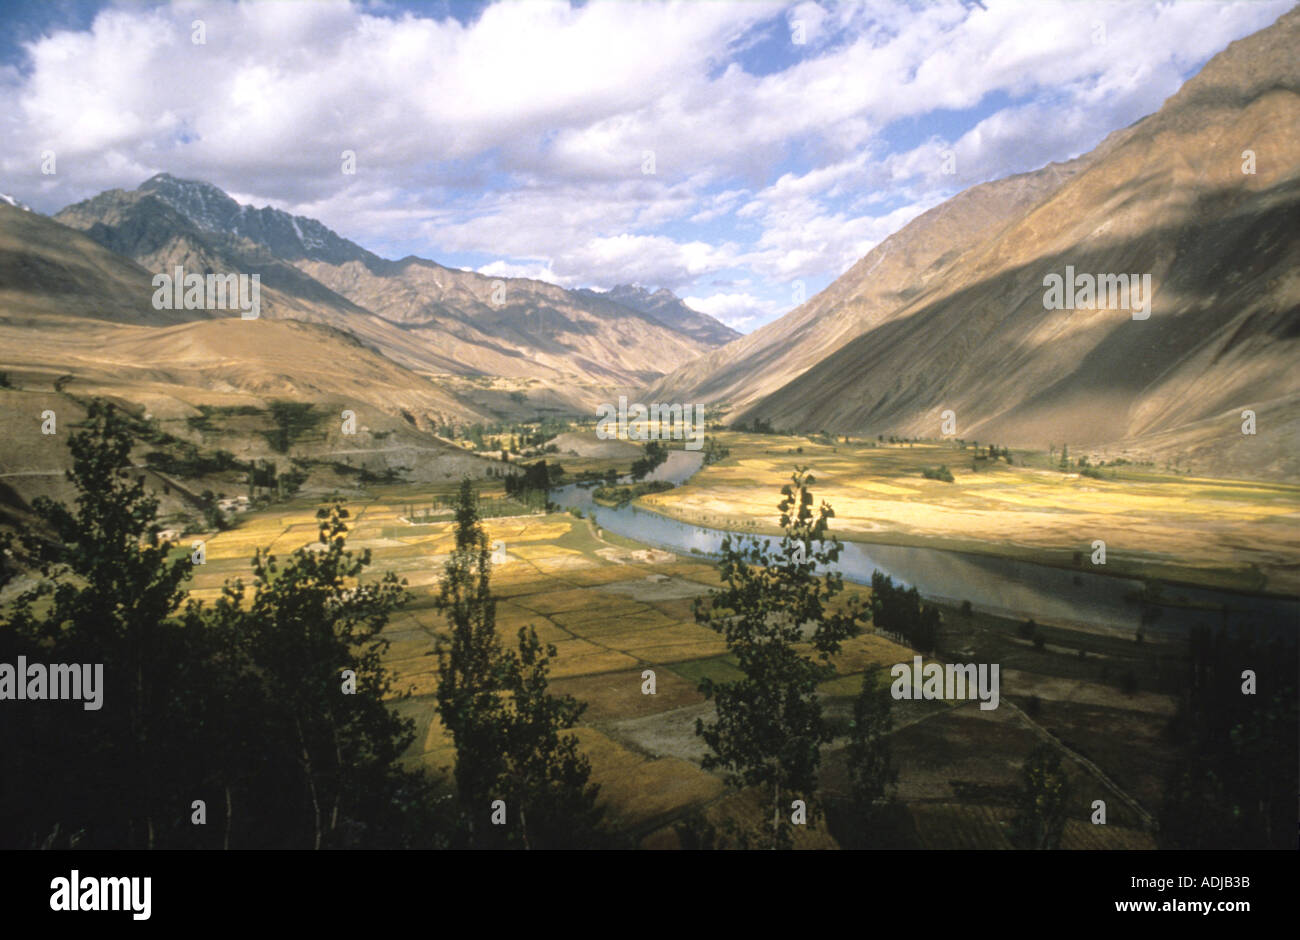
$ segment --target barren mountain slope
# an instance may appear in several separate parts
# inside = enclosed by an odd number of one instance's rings
[[[562,387],[639,385],[698,356],[708,345],[653,318],[599,296],[521,278],[493,278],[413,257],[390,262],[343,238],[315,220],[274,209],[242,205],[211,184],[158,174],[133,191],[113,190],[64,209],[57,217],[152,269],[165,270],[182,262],[215,270],[261,273],[263,286],[274,292],[267,315],[323,322],[347,330],[396,361],[422,371],[535,378]]]
[[[293,319],[330,325],[348,332],[395,361],[422,372],[457,372],[462,367],[432,346],[413,343],[405,331],[325,287],[261,245],[240,234],[204,230],[159,195],[148,183],[136,191],[111,190],[61,210],[54,219],[80,230],[110,250],[133,259],[151,273],[171,273],[178,265],[187,272],[259,274],[261,289],[261,316],[270,319]]]
[[[711,347],[718,347],[739,338],[742,334],[713,317],[693,309],[668,289],[662,288],[652,292],[643,287],[623,284],[604,292],[592,291],[579,291],[601,296],[649,316],[653,319],[700,341]]]
[[[0,319],[9,324],[55,317],[73,324],[86,318],[97,318],[123,324],[165,325],[208,317],[206,312],[155,310],[151,304],[152,292],[147,271],[129,259],[108,250],[90,238],[35,213],[0,202]]]
[[[705,352],[707,346],[642,314],[601,297],[572,292],[545,282],[521,278],[494,278],[410,256],[400,261],[358,260],[339,264],[310,260],[296,262],[301,269],[336,292],[402,326],[415,340],[437,345],[469,371],[600,386],[641,385]]]
[[[1019,216],[1080,171],[1084,161],[1077,160],[973,187],[923,214],[877,246],[828,287],[790,313],[664,377],[647,392],[650,400],[730,403],[733,415],[780,387],[850,341],[897,315],[917,294],[946,278],[947,272]]]
[[[487,417],[427,379],[372,351],[350,334],[329,325],[265,319],[243,320],[237,311],[155,311],[150,273],[133,261],[109,251],[82,234],[44,216],[0,204],[0,367],[19,388],[48,388],[59,376],[72,376],[70,390],[106,394],[179,415],[196,413],[193,405],[247,397],[250,401],[282,397],[355,404],[386,414],[401,423],[483,419]]]
[[[940,285],[922,291],[902,310],[749,409],[781,426],[826,428],[846,432],[939,436],[941,410],[955,411],[959,436],[1042,447],[1053,441],[1093,447],[1116,441],[1139,454],[1148,438],[1154,455],[1182,453],[1202,467],[1271,474],[1294,472],[1300,401],[1300,238],[1300,69],[1292,52],[1300,43],[1300,11],[1292,11],[1268,29],[1229,46],[1151,117],[1113,136],[1086,160],[1082,171],[949,270]],[[1154,297],[1149,319],[1134,319],[1128,309],[1044,310],[1044,277],[1072,265],[1076,272],[1150,274]],[[1241,434],[1241,410],[1259,413],[1260,434]],[[1243,173],[1243,151],[1256,153],[1256,173]]]

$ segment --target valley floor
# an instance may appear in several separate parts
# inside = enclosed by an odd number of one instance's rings
[[[597,530],[588,520],[557,513],[488,521],[489,537],[503,542],[508,561],[494,567],[492,583],[501,638],[510,643],[521,626],[531,625],[556,648],[552,688],[588,703],[577,734],[613,823],[651,849],[680,845],[674,824],[697,810],[714,819],[736,812],[748,796],[728,793],[720,777],[699,767],[703,749],[693,724],[712,709],[696,688],[702,676],[724,679],[738,675],[719,636],[693,622],[692,602],[718,583],[714,565],[657,552]],[[977,702],[897,702],[892,740],[899,769],[898,805],[872,844],[899,847],[1004,847],[1022,760],[1040,740],[1052,740],[1065,756],[1076,794],[1063,844],[1075,848],[1154,848],[1149,824],[1171,756],[1160,735],[1174,704],[1164,691],[1175,651],[1162,645],[1047,628],[1043,650],[1016,635],[1016,623],[989,615],[945,610],[944,659],[1002,663],[1001,706],[981,712]],[[407,580],[415,598],[388,626],[388,664],[409,696],[393,704],[416,723],[419,737],[407,759],[435,771],[450,772],[454,753],[433,706],[437,678],[432,638],[443,622],[433,606],[443,563],[452,544],[451,523],[412,527],[401,520],[407,505],[450,488],[382,487],[350,502],[354,525],[348,545],[373,552],[373,577],[391,569]],[[237,527],[207,539],[207,563],[196,571],[193,596],[214,600],[225,578],[246,575],[255,545],[282,556],[316,539],[315,502],[303,500],[243,517]],[[866,666],[912,661],[913,651],[884,636],[868,634],[851,641],[835,664],[839,675],[823,687],[828,714],[842,736]],[[823,760],[823,795],[833,801],[846,787],[840,738]],[[831,819],[799,835],[801,847],[849,845]],[[1110,812],[1106,827],[1087,822],[1093,799],[1105,799]],[[655,670],[656,694],[642,694],[643,671]],[[1136,675],[1137,691],[1119,692],[1120,677]]]
[[[1241,591],[1300,596],[1300,485],[1200,478],[1129,465],[1099,468],[1100,479],[1050,467],[1047,455],[1012,451],[1013,465],[1000,460],[976,460],[974,448],[960,449],[956,442],[893,444],[722,432],[716,436],[730,451],[728,458],[698,471],[685,486],[641,498],[638,505],[679,520],[705,526],[778,534],[776,505],[795,465],[810,467],[817,481],[812,488],[816,499],[830,504],[835,512],[833,528],[840,539],[981,553],[1064,567],[1090,567],[1094,539],[1106,542],[1106,566],[1093,572]],[[943,466],[954,476],[951,483],[921,475]]]

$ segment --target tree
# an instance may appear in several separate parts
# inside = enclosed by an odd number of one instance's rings
[[[181,586],[193,569],[187,556],[168,558],[174,544],[157,540],[156,501],[130,472],[130,422],[109,403],[92,400],[82,429],[69,437],[72,465],[66,476],[76,489],[75,510],[42,496],[32,506],[52,537],[30,534],[24,539],[30,557],[41,564],[42,581],[16,598],[0,647],[4,662],[19,654],[38,662],[102,664],[104,708],[86,712],[80,703],[33,703],[22,722],[3,721],[7,774],[17,791],[4,794],[7,836],[12,840],[37,839],[56,845],[151,848],[167,843],[184,790],[185,764],[170,743],[195,738],[204,723],[192,712],[194,683],[202,681],[204,637],[177,618],[186,594]]]
[[[247,734],[255,731],[251,754],[235,745],[228,762],[247,772],[232,780],[229,766],[222,772],[227,786],[243,800],[248,822],[257,826],[243,829],[241,838],[264,846],[313,848],[398,847],[412,844],[419,832],[407,810],[419,812],[432,797],[426,780],[400,768],[398,761],[414,740],[414,723],[391,710],[385,701],[396,691],[381,658],[389,643],[380,635],[394,610],[408,599],[405,583],[390,571],[376,581],[360,579],[371,560],[368,549],[358,555],[346,548],[348,510],[340,502],[317,511],[319,544],[298,549],[282,564],[261,548],[255,552],[253,592],[246,600],[243,581],[228,583],[214,610],[213,628],[222,639],[229,670],[242,681],[243,702],[234,709]]]
[[[707,466],[718,462],[729,456],[729,448],[721,444],[718,439],[712,436],[706,435],[704,442],[704,452],[703,465]]]
[[[490,548],[477,510],[477,493],[468,477],[461,482],[456,508],[455,545],[445,565],[437,606],[446,618],[450,631],[438,637],[435,646],[440,676],[437,697],[439,714],[456,747],[455,780],[461,806],[473,840],[477,821],[489,804],[492,788],[502,772],[501,763],[504,705],[498,692],[505,684],[504,666],[495,627],[495,601],[490,592]]]
[[[435,649],[439,663],[438,711],[456,747],[455,780],[465,827],[463,843],[477,847],[520,846],[525,848],[570,847],[598,844],[600,813],[595,806],[597,787],[588,783],[590,767],[572,735],[560,734],[574,726],[585,707],[570,696],[552,696],[548,691],[549,659],[557,655],[553,644],[543,648],[533,627],[519,630],[517,651],[503,651],[496,633],[495,602],[490,589],[491,556],[472,481],[462,480],[456,507],[456,543],[446,565],[437,605],[447,619],[449,630],[438,637]],[[507,817],[519,823],[501,828],[490,824],[491,806],[497,799],[505,800]]]
[[[705,769],[724,768],[729,785],[755,787],[771,796],[772,829],[764,841],[771,848],[791,845],[790,798],[804,799],[810,821],[818,816],[815,794],[821,745],[833,739],[816,693],[817,684],[835,674],[829,661],[845,640],[858,634],[867,614],[854,599],[834,613],[827,606],[843,589],[842,576],[834,570],[842,545],[826,533],[834,511],[824,503],[814,515],[811,487],[815,479],[797,466],[778,506],[784,535],[775,554],[757,539],[723,539],[720,566],[722,587],[696,603],[695,620],[722,634],[744,678],[720,683],[705,677],[698,688],[717,705],[717,721],[697,720],[696,730],[711,750],[702,763]],[[819,577],[815,570],[819,564],[826,572]]]
[[[878,805],[897,778],[897,769],[892,766],[892,753],[887,737],[893,726],[891,710],[893,701],[888,681],[882,681],[883,665],[873,664],[864,673],[861,690],[854,702],[849,745],[847,753],[853,818],[858,834],[866,834],[877,815]]]
[[[892,578],[878,571],[873,571],[871,604],[873,620],[877,628],[897,636],[921,652],[932,652],[937,646],[942,620],[936,607],[922,604],[919,593],[915,587],[904,589],[893,584]]]
[[[944,464],[936,468],[923,468],[922,473],[925,478],[939,480],[950,483],[955,482],[955,479],[949,469]]]
[[[34,703],[20,721],[0,723],[0,751],[6,755],[6,773],[0,776],[0,841],[7,845],[114,848],[362,846],[393,847],[432,843],[437,810],[424,777],[399,771],[395,762],[411,741],[411,722],[401,722],[382,703],[391,688],[379,662],[379,632],[400,592],[391,576],[370,585],[356,582],[369,557],[357,560],[344,551],[341,509],[321,524],[322,552],[302,550],[283,569],[261,551],[254,559],[255,593],[246,604],[242,582],[229,583],[212,609],[186,598],[183,583],[193,569],[188,554],[157,540],[156,503],[130,474],[131,428],[111,405],[92,401],[84,429],[71,436],[76,510],[44,499],[34,503],[53,539],[28,538],[32,557],[43,561],[44,581],[18,598],[7,629],[0,629],[0,662],[21,654],[42,662],[103,663],[102,710],[85,711],[79,703]],[[189,815],[194,800],[204,801],[210,824],[194,826]],[[341,695],[341,669],[355,670],[356,695]]]
[[[217,496],[209,489],[205,489],[200,496],[200,502],[205,524],[211,531],[222,531],[229,528],[229,523],[219,506]]]
[[[1186,684],[1169,731],[1178,751],[1161,811],[1159,834],[1161,847],[1185,849],[1236,849],[1295,848],[1295,833],[1288,815],[1294,813],[1300,762],[1296,732],[1298,721],[1296,647],[1293,637],[1264,640],[1251,630],[1211,632],[1200,626],[1189,635],[1189,659]]]
[[[1017,812],[1011,823],[1011,840],[1016,847],[1027,849],[1058,849],[1066,820],[1066,807],[1070,794],[1068,780],[1063,770],[1059,753],[1052,745],[1043,742],[1032,751],[1022,768],[1022,786],[1017,801]]]
[[[645,455],[633,462],[630,471],[633,481],[639,481],[653,471],[667,460],[669,453],[668,448],[658,441],[650,441],[645,447]]]
[[[560,733],[574,727],[587,706],[570,696],[555,696],[548,693],[549,660],[557,654],[554,644],[546,644],[544,651],[533,626],[518,630],[518,652],[509,651],[504,655],[507,705],[503,726],[503,767],[493,795],[505,801],[508,812],[518,812],[519,828],[504,830],[524,848],[594,848],[604,841],[598,828],[603,812],[595,806],[599,787],[589,783],[591,769],[588,759],[578,751],[577,738]]]
[[[549,501],[549,490],[558,480],[563,471],[558,464],[548,465],[545,459],[530,465],[524,465],[524,472],[506,477],[505,485],[506,495],[534,508],[547,508]]]
[[[913,633],[912,640],[913,647],[923,653],[932,653],[938,646],[939,637],[941,626],[941,615],[935,606],[925,605],[920,608],[917,626]]]

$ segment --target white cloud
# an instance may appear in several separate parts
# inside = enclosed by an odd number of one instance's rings
[[[610,286],[621,283],[657,284],[676,291],[697,278],[723,270],[734,265],[734,245],[715,246],[702,241],[680,242],[664,236],[623,235],[593,239],[581,246],[566,252],[556,260],[556,266],[562,275],[577,277],[584,271],[592,281]]]
[[[574,286],[557,277],[548,262],[514,263],[498,260],[482,266],[477,269],[478,273],[491,277],[514,278],[526,278],[543,281],[565,287]]]
[[[45,212],[113,186],[134,186],[157,170],[197,178],[322,221],[382,254],[476,253],[500,259],[481,267],[499,274],[522,270],[559,284],[641,281],[700,291],[694,280],[745,267],[770,293],[793,278],[833,277],[912,217],[965,185],[1074,155],[1160,105],[1190,68],[1238,37],[1269,25],[1291,2],[1159,4],[1058,2],[913,5],[890,2],[530,3],[491,4],[469,24],[343,2],[301,4],[198,2],[166,7],[106,7],[87,31],[56,31],[26,45],[27,61],[0,68],[0,173],[15,196]],[[991,107],[949,141],[937,128],[894,149],[883,131],[948,110]],[[801,20],[808,40],[775,69],[750,69],[746,62]],[[951,146],[959,173],[943,175],[938,154]],[[43,150],[56,151],[58,174],[39,173]],[[344,149],[357,152],[357,175],[339,172]],[[190,23],[205,22],[207,44],[192,44]],[[655,151],[655,174],[642,174],[643,151]],[[1095,23],[1105,23],[1105,45],[1094,45]]]
[[[758,297],[750,293],[717,293],[707,296],[690,296],[683,299],[687,306],[717,319],[733,329],[744,331],[789,309],[791,305],[784,305]]]

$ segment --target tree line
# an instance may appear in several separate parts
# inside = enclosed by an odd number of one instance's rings
[[[394,573],[372,576],[370,553],[348,549],[349,513],[340,502],[319,509],[317,542],[281,558],[257,549],[246,578],[227,580],[217,601],[205,605],[188,594],[192,558],[157,537],[156,502],[130,468],[131,424],[109,403],[91,402],[83,428],[71,436],[73,506],[38,497],[31,507],[44,524],[6,550],[0,582],[19,577],[18,553],[41,575],[18,587],[0,622],[0,663],[101,663],[107,680],[102,710],[86,711],[79,702],[5,701],[0,731],[0,846],[30,848],[573,848],[630,845],[603,818],[589,764],[572,733],[586,706],[548,688],[553,648],[529,626],[506,638],[497,630],[490,549],[472,482],[463,481],[455,503],[455,539],[435,602],[446,623],[434,646],[440,677],[435,708],[456,749],[450,781],[409,763],[415,725],[392,707],[403,696],[384,664],[384,627],[411,595]],[[778,506],[783,537],[776,543],[729,537],[722,547],[720,587],[696,603],[695,620],[721,634],[741,677],[699,682],[717,712],[695,728],[710,750],[703,763],[757,800],[758,815],[688,819],[679,828],[684,845],[789,848],[797,826],[836,812],[845,845],[867,845],[896,776],[889,747],[892,700],[880,666],[867,670],[854,700],[843,756],[851,793],[832,808],[818,792],[823,750],[836,738],[819,693],[845,643],[873,624],[923,652],[934,650],[941,622],[936,610],[877,571],[869,605],[844,594],[829,505],[814,506],[811,475],[797,467]],[[1161,841],[1176,846],[1269,846],[1287,842],[1296,775],[1295,646],[1269,646],[1245,635],[1193,636],[1188,691],[1171,730],[1181,747],[1162,818]],[[1012,834],[1017,844],[1045,848],[1059,844],[1070,793],[1058,754],[1031,754]],[[1247,669],[1259,694],[1242,694]]]
[[[100,710],[85,710],[80,701],[5,701],[0,743],[7,771],[0,779],[0,846],[20,848],[386,848],[518,845],[525,847],[603,844],[586,764],[563,731],[576,721],[581,705],[546,692],[549,655],[531,631],[520,634],[517,650],[503,651],[487,641],[494,628],[490,605],[464,587],[468,546],[484,547],[472,489],[458,501],[458,539],[439,600],[452,628],[436,645],[446,675],[437,705],[458,746],[455,794],[436,776],[403,761],[415,737],[413,720],[401,718],[391,705],[403,696],[383,662],[385,625],[411,595],[393,572],[367,578],[371,553],[347,549],[349,511],[339,502],[318,511],[318,541],[281,559],[258,548],[248,578],[229,579],[211,606],[188,596],[193,560],[158,538],[157,503],[130,469],[131,422],[109,403],[94,401],[82,428],[69,438],[74,506],[39,497],[31,507],[48,530],[6,541],[5,581],[20,575],[17,553],[41,575],[17,592],[0,621],[0,663],[102,663],[105,687]],[[500,800],[502,824],[482,820]],[[466,623],[479,628],[467,644],[462,632]]]

